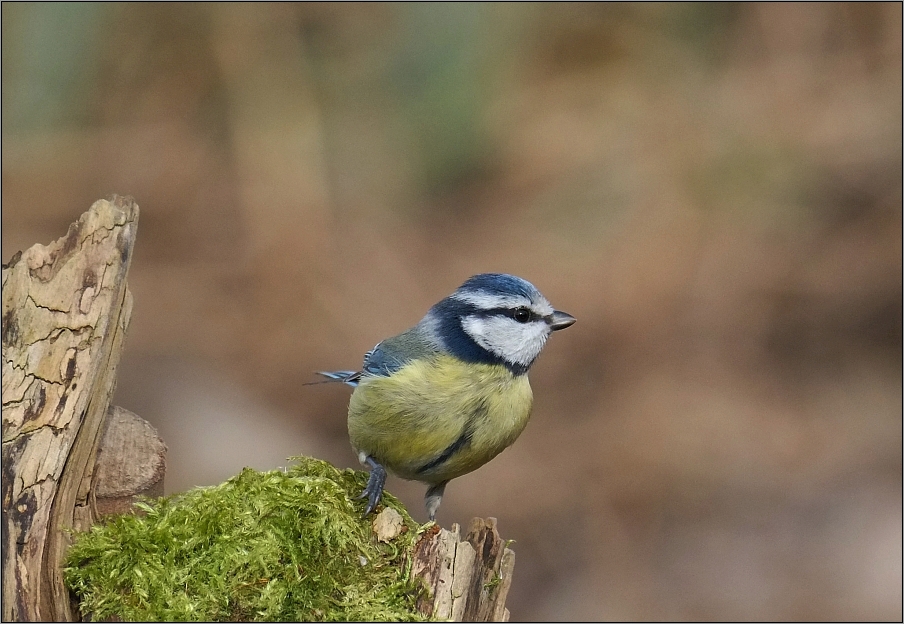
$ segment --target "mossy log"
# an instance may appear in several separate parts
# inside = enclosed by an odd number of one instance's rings
[[[2,271],[2,413],[3,427],[2,450],[2,613],[4,621],[72,621],[80,615],[63,580],[62,566],[73,532],[85,531],[103,515],[128,512],[139,496],[162,496],[166,448],[152,427],[133,413],[109,405],[133,302],[126,281],[136,235],[139,209],[131,198],[115,197],[97,202],[71,226],[66,236],[46,246],[36,245],[14,256]],[[495,519],[474,519],[464,541],[456,524],[450,532],[434,525],[422,533],[409,557],[413,575],[423,578],[430,591],[417,602],[417,610],[425,617],[457,621],[507,621],[506,598],[515,557],[498,536]],[[391,539],[392,522],[385,526],[386,514],[373,524],[376,540]]]

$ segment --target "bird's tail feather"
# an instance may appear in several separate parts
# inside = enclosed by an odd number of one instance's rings
[[[333,371],[331,372],[319,371],[316,373],[328,378],[322,381],[304,383],[303,385],[314,385],[335,382],[341,382],[353,387],[356,387],[361,376],[361,371]]]

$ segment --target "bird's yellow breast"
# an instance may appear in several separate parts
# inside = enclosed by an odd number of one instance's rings
[[[532,392],[526,375],[515,376],[504,366],[467,363],[446,355],[413,361],[389,376],[365,376],[352,395],[349,408],[348,427],[352,445],[359,452],[364,452],[401,477],[433,483],[454,478],[478,468],[513,443],[527,424],[532,406]]]

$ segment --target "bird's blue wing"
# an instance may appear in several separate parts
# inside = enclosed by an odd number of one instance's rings
[[[380,376],[388,376],[400,368],[407,361],[391,350],[382,348],[382,342],[365,354],[363,367],[361,371],[321,371],[317,373],[333,381],[341,382],[353,387],[357,386],[362,376],[366,374]]]
[[[437,349],[417,326],[397,336],[385,340],[379,343],[364,356],[362,371],[350,371],[318,372],[329,379],[345,383],[353,387],[357,385],[363,375],[388,376],[401,368],[411,360],[429,356],[435,354]]]
[[[364,358],[363,372],[371,375],[384,376],[388,376],[403,366],[410,358],[401,355],[389,345],[385,345],[382,341],[366,354]]]

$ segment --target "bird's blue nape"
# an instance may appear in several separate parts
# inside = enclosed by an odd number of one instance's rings
[[[539,291],[529,282],[521,278],[508,274],[486,273],[473,276],[467,280],[459,287],[458,292],[483,292],[495,294],[516,295],[523,296],[531,300],[540,295]]]

